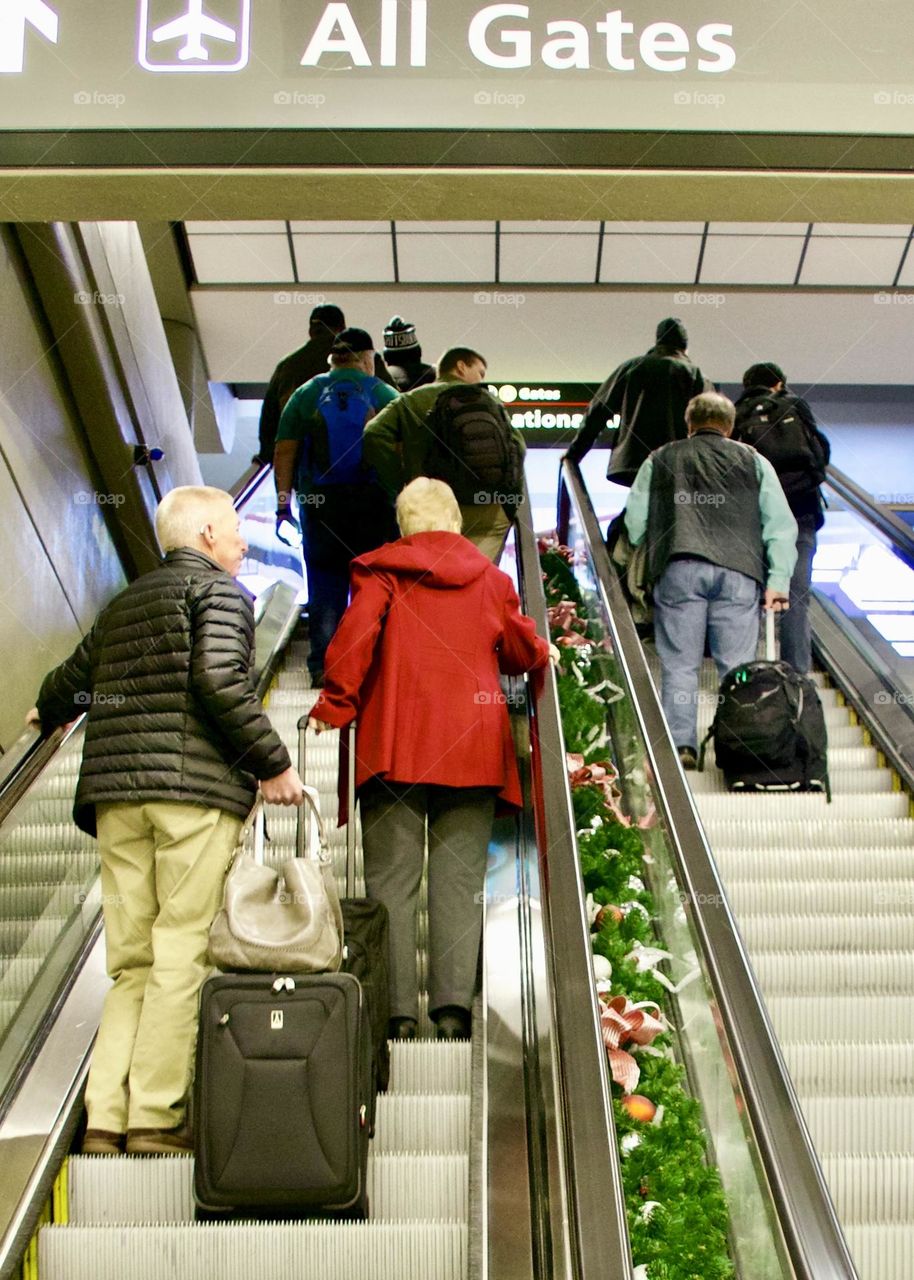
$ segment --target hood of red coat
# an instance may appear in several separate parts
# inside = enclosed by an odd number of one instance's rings
[[[412,576],[424,579],[425,584],[439,588],[459,588],[477,580],[492,564],[474,544],[460,534],[450,532],[436,531],[415,534],[384,545],[376,550],[359,557],[358,562],[372,569],[393,572],[400,576]]]

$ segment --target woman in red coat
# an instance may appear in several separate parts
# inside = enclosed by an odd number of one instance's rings
[[[416,915],[428,828],[429,885],[429,1009],[440,1039],[468,1036],[480,938],[486,857],[496,803],[518,808],[521,797],[509,717],[498,674],[517,675],[546,665],[550,647],[522,613],[511,580],[460,534],[461,516],[452,491],[442,482],[420,477],[404,488],[396,505],[402,538],[352,561],[352,599],[326,655],[324,687],[308,722],[316,729],[346,726],[356,715],[356,787],[361,811],[365,881],[369,896],[386,904],[390,914],[391,960],[391,1035],[411,1040],[417,1026]]]

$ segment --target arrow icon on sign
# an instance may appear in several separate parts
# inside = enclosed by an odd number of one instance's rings
[[[43,0],[0,0],[0,73],[21,73],[24,68],[24,55],[27,23],[32,26],[54,44],[58,42],[59,20],[58,14]]]

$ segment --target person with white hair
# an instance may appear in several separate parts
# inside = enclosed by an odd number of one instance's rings
[[[386,904],[390,915],[391,1036],[411,1040],[417,1030],[416,911],[428,835],[429,1009],[440,1039],[464,1038],[469,1034],[480,938],[486,856],[496,807],[519,808],[521,793],[501,673],[517,675],[546,665],[551,648],[521,611],[512,581],[461,533],[461,512],[452,490],[442,481],[421,477],[404,487],[396,503],[401,538],[352,561],[352,600],[327,651],[324,687],[308,722],[313,730],[345,726],[357,717],[355,783],[361,812],[365,881],[369,896]]]
[[[224,876],[258,787],[268,803],[301,804],[303,786],[284,746],[268,719],[253,686],[254,622],[251,596],[234,581],[247,549],[230,496],[217,488],[190,486],[173,489],[157,508],[156,528],[164,559],[160,565],[128,586],[101,613],[74,653],[46,677],[29,720],[48,732],[89,712],[73,814],[79,828],[98,837],[108,971],[114,982],[106,998],[86,1090],[88,1125],[82,1151],[91,1154],[181,1154],[193,1148],[186,1122],[186,1102],[192,1080],[199,989],[209,971],[207,948],[209,927],[221,903]]]

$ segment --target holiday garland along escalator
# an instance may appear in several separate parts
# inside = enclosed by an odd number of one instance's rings
[[[728,1246],[729,1216],[718,1172],[710,1166],[700,1105],[687,1091],[686,1072],[677,1059],[669,996],[673,985],[659,967],[668,955],[656,934],[654,901],[646,885],[645,836],[654,819],[650,808],[638,818],[623,812],[619,771],[607,758],[607,706],[618,700],[616,723],[626,712],[614,657],[592,621],[571,566],[571,552],[550,540],[540,540],[540,550],[551,633],[562,655],[558,673],[558,688],[582,872],[590,918],[602,1027],[613,1079],[613,1103],[636,1280],[719,1280],[736,1275]],[[637,761],[619,761],[627,776],[640,767]]]

